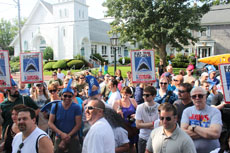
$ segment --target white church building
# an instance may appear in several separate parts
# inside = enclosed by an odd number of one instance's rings
[[[97,19],[92,18],[88,16],[88,7],[86,4],[86,0],[57,0],[57,2],[53,4],[48,3],[43,0],[38,0],[38,1],[32,11],[23,27],[22,26],[21,32],[22,52],[27,51],[35,52],[39,51],[43,51],[48,46],[54,49],[54,59],[58,60],[61,59],[71,59],[75,56],[79,54],[83,56],[87,59],[89,59],[90,55],[94,53],[99,53],[103,57],[111,63],[114,59],[114,52],[111,47],[110,40],[110,36],[107,34],[110,29],[110,25],[107,23]],[[117,47],[117,59],[121,58],[119,57],[129,56],[128,52],[130,45],[127,43]],[[16,36],[10,45],[14,47],[15,55],[18,56],[20,52],[19,41],[19,36]]]

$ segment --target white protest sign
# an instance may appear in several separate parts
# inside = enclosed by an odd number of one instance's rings
[[[7,89],[11,88],[10,70],[9,59],[9,52],[5,50],[0,50],[0,88],[3,89]]]
[[[131,62],[132,78],[132,82],[135,83],[147,83],[154,82],[156,81],[155,66],[155,58],[154,51],[152,50],[133,50],[135,51],[131,51]]]
[[[20,56],[20,71],[21,76],[20,78],[22,83],[39,83],[43,82],[43,66],[42,53],[40,52],[34,52],[30,53],[21,53]]]

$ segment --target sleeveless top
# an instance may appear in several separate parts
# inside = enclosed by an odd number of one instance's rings
[[[7,133],[4,146],[5,153],[12,153],[12,146],[11,146],[13,139],[16,134],[17,133],[13,132],[12,128],[13,124],[12,124],[8,126],[8,129],[6,135]]]
[[[38,139],[38,143],[41,138],[45,136],[49,137],[45,132],[37,127],[33,130],[33,131],[27,138],[22,141],[22,132],[19,132],[14,138],[12,144],[12,153],[17,153],[18,149],[19,149],[19,145],[22,143],[24,143],[23,147],[21,149],[21,153],[34,153],[38,152],[36,151],[36,147],[37,145],[39,149],[39,144],[36,144],[37,139]]]
[[[130,106],[128,108],[124,107],[121,107],[121,111],[122,110],[125,121],[128,122],[128,117],[129,119],[130,115],[135,114],[136,110],[130,99],[129,98]]]

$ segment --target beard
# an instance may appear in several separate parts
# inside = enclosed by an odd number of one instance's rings
[[[22,132],[26,130],[27,128],[26,129],[26,124],[22,123],[19,123],[18,126],[19,130]]]
[[[10,96],[15,98],[19,97],[19,92],[17,91],[16,90],[14,94],[10,94]]]

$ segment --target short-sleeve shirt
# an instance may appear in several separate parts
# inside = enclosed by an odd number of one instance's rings
[[[117,128],[113,128],[114,135],[115,139],[115,148],[116,148],[123,145],[127,143],[129,143],[128,134],[128,133],[124,128],[120,127],[115,127]]]
[[[19,95],[19,96],[16,100],[15,102],[8,101],[10,100],[7,97],[0,105],[0,106],[2,110],[2,116],[4,120],[2,127],[3,125],[3,133],[4,133],[7,126],[13,123],[12,119],[11,118],[11,109],[16,105],[25,103],[24,104],[27,106],[33,108],[35,110],[39,109],[38,108],[37,104],[28,96],[23,96]],[[23,101],[24,98],[24,102]]]
[[[182,114],[185,108],[186,109],[188,107],[193,106],[193,102],[192,101],[186,105],[184,105],[180,99],[174,102],[174,104],[175,104],[177,108],[177,112],[178,116],[177,114],[178,118],[178,123],[180,126],[180,122],[181,120]]]
[[[146,101],[145,103],[143,103],[137,106],[135,118],[137,120],[141,120],[145,123],[152,122],[158,119],[159,118],[158,113],[158,108],[159,104],[157,103],[156,103],[152,106],[148,106]],[[139,137],[147,141],[149,137],[152,130],[151,129],[141,128],[140,130]]]
[[[148,141],[147,140],[147,144],[146,149],[151,152],[156,153],[196,153],[195,147],[193,142],[191,138],[183,131],[177,126],[175,130],[173,132],[171,136],[166,136],[163,129],[163,126],[157,128],[152,131]]]
[[[66,111],[62,105],[62,102],[58,102],[57,105],[57,110],[54,109],[56,109],[56,105],[52,105],[51,112],[51,114],[55,115],[55,124],[58,129],[66,133],[69,133],[74,128],[76,124],[80,124],[82,123],[77,123],[75,122],[75,118],[76,116],[80,116],[82,113],[80,106],[77,104],[72,102],[71,106],[70,106]],[[74,134],[74,135],[75,136],[77,133]],[[59,136],[58,133],[57,136]],[[55,113],[56,110],[56,115]]]
[[[202,110],[198,110],[193,106],[186,108],[183,112],[182,118],[181,120],[181,124],[186,123],[190,125],[194,125],[206,128],[208,128],[213,124],[218,124],[222,126],[222,123],[221,114],[219,110],[213,107],[206,105],[204,109]],[[209,153],[216,148],[218,148],[220,144],[218,139],[207,139],[201,138],[199,139],[195,139],[193,140],[197,151],[199,153]]]

